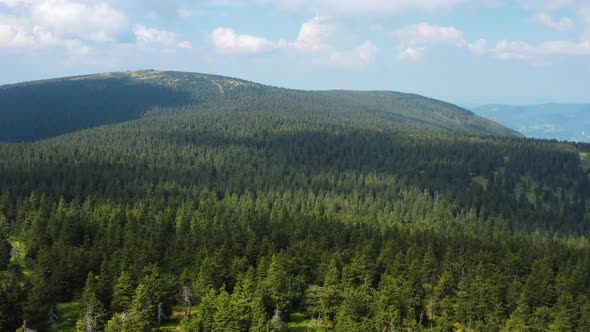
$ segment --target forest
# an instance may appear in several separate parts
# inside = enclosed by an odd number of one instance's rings
[[[0,88],[0,111],[7,128],[0,144],[0,331],[528,331],[590,331],[590,145],[522,138],[520,134],[447,103],[418,96],[390,92],[300,91],[275,88],[218,76],[147,71],[30,83]],[[23,114],[55,114],[55,123],[28,123]],[[113,93],[104,104],[96,93],[106,88]],[[71,96],[64,109],[60,96]],[[27,95],[38,96],[23,103]]]

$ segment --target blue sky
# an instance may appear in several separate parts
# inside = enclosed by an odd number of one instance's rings
[[[463,104],[503,103],[590,102],[590,0],[249,0],[109,0],[97,1],[75,0],[0,0],[0,84],[71,75],[138,69],[178,70],[222,74],[282,87],[309,89],[373,89],[412,92]]]

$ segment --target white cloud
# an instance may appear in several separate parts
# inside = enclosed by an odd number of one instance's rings
[[[329,46],[324,44],[324,40],[332,33],[332,28],[324,22],[328,19],[317,16],[313,18],[313,19],[302,24],[296,41],[290,45],[299,50],[306,51],[312,51],[312,52],[324,50]],[[283,42],[283,46],[288,46],[288,44]]]
[[[399,57],[402,59],[406,59],[415,60],[421,58],[425,50],[425,48],[406,47],[401,53],[400,51]]]
[[[78,56],[90,54],[91,48],[80,41],[76,39],[64,39],[56,37],[52,32],[46,30],[42,27],[38,26],[34,26],[32,30],[28,30],[26,25],[22,24],[16,19],[4,16],[0,16],[0,48],[35,49],[49,47],[62,47],[66,49],[71,56]]]
[[[330,50],[331,47],[324,40],[330,36],[333,30],[331,26],[326,23],[327,19],[322,17],[317,16],[312,19],[302,24],[296,39],[292,42],[282,39],[277,42],[272,41],[265,38],[251,35],[236,33],[233,29],[220,27],[214,30],[211,34],[211,39],[215,48],[219,53],[228,54],[237,54],[242,53],[251,54],[269,52],[277,49],[288,50],[294,50],[300,52],[321,52]]]
[[[582,41],[579,42],[566,40],[557,40],[555,41],[550,41],[544,42],[537,47],[539,53],[545,55],[590,55],[590,40]]]
[[[536,17],[537,21],[547,27],[554,30],[558,31],[563,32],[571,30],[574,26],[574,21],[569,18],[564,17],[556,21],[550,15],[543,13],[539,13]]]
[[[346,51],[335,50],[326,40],[334,33],[333,27],[328,23],[326,18],[317,16],[302,24],[296,39],[292,41],[281,39],[276,42],[263,37],[244,34],[240,34],[231,28],[221,27],[215,29],[210,35],[210,39],[217,53],[228,55],[239,54],[258,54],[276,51],[304,53],[314,53],[313,62],[330,66],[347,67],[364,67],[373,62],[378,48],[370,41],[366,41],[354,49]]]
[[[370,41],[365,41],[365,42],[351,51],[345,52],[333,52],[330,56],[330,64],[341,67],[362,67],[366,66],[370,64],[374,61],[377,51],[377,47]]]
[[[136,38],[138,43],[145,46],[152,47],[161,47],[169,49],[182,48],[191,48],[192,46],[190,42],[186,41],[179,41],[176,33],[168,31],[155,29],[146,27],[142,25],[135,25],[133,29]]]
[[[460,48],[466,47],[474,53],[482,53],[482,48],[486,47],[481,40],[473,44],[469,44],[466,40],[462,31],[452,26],[437,26],[424,22],[419,24],[409,25],[401,28],[395,31],[394,34],[400,42],[400,50],[399,57],[402,59],[418,59],[424,54],[428,46],[436,44],[451,45]]]
[[[233,29],[229,28],[219,27],[214,30],[211,34],[211,40],[217,52],[224,54],[256,54],[270,51],[276,48],[276,44],[270,40],[260,37],[244,34],[237,34]]]
[[[499,59],[508,60],[527,60],[538,61],[547,56],[585,56],[590,55],[590,41],[583,41],[556,40],[552,41],[548,41],[535,45],[522,41],[501,41],[497,43],[495,48],[489,50],[489,52]]]
[[[462,31],[453,27],[443,27],[425,23],[410,25],[397,30],[393,33],[400,41],[400,50],[399,57],[403,59],[416,59],[421,57],[429,46],[435,44],[444,44],[466,49],[478,56],[490,55],[498,59],[531,61],[535,63],[541,63],[547,56],[583,56],[590,55],[590,39],[583,39],[579,41],[563,40],[546,41],[535,45],[524,41],[516,41],[502,40],[497,42],[495,46],[490,47],[485,39],[480,39],[470,43],[466,40]],[[563,19],[555,23],[549,16],[549,20],[559,26],[553,27],[563,29],[570,28],[568,21]],[[590,14],[587,19],[590,23]],[[584,15],[584,11],[579,14]]]
[[[33,48],[37,46],[37,43],[33,35],[26,31],[18,27],[4,22],[0,18],[0,48]]]
[[[77,2],[66,0],[41,0],[37,1],[25,0],[0,0],[5,5],[13,7],[21,5],[24,7],[15,12],[21,15],[17,17],[7,16],[0,16],[0,48],[36,48],[59,47],[66,49],[70,56],[84,56],[89,54],[93,48],[87,44],[110,42],[116,42],[118,37],[125,32],[128,27],[128,19],[124,14],[113,9],[106,3],[88,4],[84,2]]]
[[[464,47],[466,43],[463,32],[453,27],[446,27],[434,25],[424,22],[418,24],[406,26],[394,32],[395,36],[405,44],[410,45],[420,45],[434,43],[440,43],[453,44],[460,47]]]
[[[66,0],[44,0],[34,4],[32,11],[32,19],[35,23],[51,31],[57,35],[65,37],[69,37],[74,36],[83,40],[94,42],[111,42],[116,41],[119,36],[127,30],[129,24],[126,15],[114,9],[107,3],[103,2],[91,5],[83,3]]]

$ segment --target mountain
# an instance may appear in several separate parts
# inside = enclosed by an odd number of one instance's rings
[[[82,76],[0,86],[0,116],[5,120],[0,123],[0,141],[31,141],[59,135],[82,129],[137,119],[153,113],[155,109],[163,110],[198,105],[199,109],[215,109],[247,99],[249,103],[255,103],[258,111],[269,112],[295,107],[312,113],[325,115],[334,114],[375,123],[384,122],[430,129],[439,129],[486,135],[515,136],[519,134],[493,122],[476,116],[469,111],[450,104],[416,95],[381,91],[362,92],[358,91],[301,91],[275,88],[237,79],[204,74],[175,72],[162,72],[150,70]]]
[[[491,119],[506,126],[517,130],[528,137],[547,139],[565,140],[579,142],[590,142],[590,104],[543,104],[539,105],[526,105],[522,106],[504,105],[487,105],[470,108],[478,115]]]
[[[2,88],[2,121],[4,142],[0,142],[0,331],[28,330],[49,331],[304,331],[590,331],[590,144],[524,138],[515,132],[455,106],[419,96],[391,92],[301,91],[269,87],[241,80],[210,75],[144,71],[89,76],[27,83]]]

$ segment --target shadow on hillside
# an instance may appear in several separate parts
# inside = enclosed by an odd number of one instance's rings
[[[112,78],[110,79],[93,79],[62,81],[53,81],[42,84],[35,84],[19,86],[15,88],[8,87],[0,90],[0,115],[3,119],[0,123],[0,141],[14,142],[39,140],[72,132],[82,129],[89,128],[137,119],[154,107],[173,107],[197,102],[192,93],[160,85],[151,84],[146,82],[134,81],[127,78]]]

